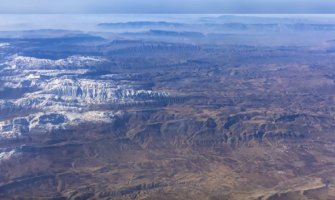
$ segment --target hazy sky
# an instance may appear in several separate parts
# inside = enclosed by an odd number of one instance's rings
[[[251,13],[270,13],[288,13],[292,14],[311,13],[317,13],[321,14],[330,13],[335,13],[335,0],[0,0],[0,12],[3,13],[238,13],[242,14]]]

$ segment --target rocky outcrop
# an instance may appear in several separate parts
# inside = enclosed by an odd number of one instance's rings
[[[44,125],[42,124],[46,124],[57,125],[62,124],[66,122],[66,119],[64,115],[53,113],[49,114],[43,115],[39,117],[39,124]]]
[[[19,137],[23,137],[27,136],[32,131],[30,130],[47,132],[53,128],[59,127],[60,126],[67,122],[67,118],[64,115],[55,113],[44,114],[42,113],[38,113],[36,114],[32,114],[26,117],[19,117],[4,121],[0,122],[0,140],[3,139],[9,139]]]
[[[0,123],[0,137],[3,138],[11,138],[21,136],[23,136],[29,133],[30,128],[29,126],[30,124],[28,119],[26,118],[13,118],[15,119],[3,122]]]
[[[250,114],[244,115],[246,114],[237,114],[239,115],[230,116],[228,117],[226,123],[225,121],[224,128],[227,129],[228,129],[235,124],[236,124],[241,121],[246,120],[248,120],[252,118],[252,115]]]

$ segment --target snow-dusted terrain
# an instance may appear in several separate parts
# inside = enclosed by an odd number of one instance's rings
[[[11,44],[7,43],[0,43],[0,48],[4,48],[9,46]]]
[[[107,122],[111,121],[116,114],[109,111],[95,111],[92,106],[128,104],[134,103],[140,99],[144,100],[154,98],[164,97],[168,96],[167,92],[138,89],[133,88],[134,83],[127,81],[114,80],[112,75],[104,75],[93,77],[88,77],[84,74],[90,71],[88,69],[95,66],[108,65],[108,60],[100,57],[76,56],[71,56],[67,58],[55,60],[21,56],[19,55],[12,55],[7,57],[5,61],[0,64],[3,68],[0,73],[5,75],[0,77],[0,81],[3,85],[0,101],[0,139],[23,137],[32,133],[43,133],[56,129],[64,129],[68,126],[92,121]],[[17,92],[19,94],[12,96],[10,94]],[[16,113],[21,113],[19,118]]]
[[[93,66],[106,62],[106,60],[102,58],[97,57],[77,56],[72,56],[65,59],[52,60],[50,59],[43,59],[31,57],[21,56],[17,55],[13,55],[5,64],[7,64],[10,68],[15,69],[55,69],[59,68],[63,69],[68,68],[84,68],[86,67]],[[0,46],[1,48],[1,43]]]

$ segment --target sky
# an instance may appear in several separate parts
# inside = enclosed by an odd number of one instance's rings
[[[201,14],[275,14],[335,14],[335,0],[0,0],[0,13],[108,13],[112,14],[127,13],[173,13],[186,14],[190,13]]]

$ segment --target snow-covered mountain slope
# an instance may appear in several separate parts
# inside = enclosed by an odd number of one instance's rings
[[[10,46],[10,44],[8,43],[0,43],[0,48],[4,48]]]
[[[0,72],[1,73],[0,82],[3,84],[0,99],[0,140],[6,138],[11,138],[24,137],[34,132],[47,132],[51,130],[64,128],[68,126],[85,122],[96,121],[108,122],[113,119],[114,113],[101,110],[94,110],[94,107],[104,106],[109,105],[110,106],[122,104],[133,105],[140,101],[151,101],[155,99],[164,98],[169,96],[167,92],[142,89],[137,85],[136,81],[129,81],[129,74],[113,76],[113,74],[93,75],[85,75],[96,66],[108,63],[108,60],[98,57],[76,56],[72,56],[65,59],[54,60],[14,55],[9,57],[1,64],[5,66]],[[24,117],[21,113],[25,113]],[[122,76],[125,76],[124,81]]]
[[[42,59],[33,57],[29,57],[17,55],[13,55],[5,64],[10,68],[15,69],[54,69],[61,68],[59,69],[74,68],[83,68],[91,66],[95,66],[106,62],[106,60],[100,57],[77,56],[71,56],[65,59],[52,60],[50,59]]]

